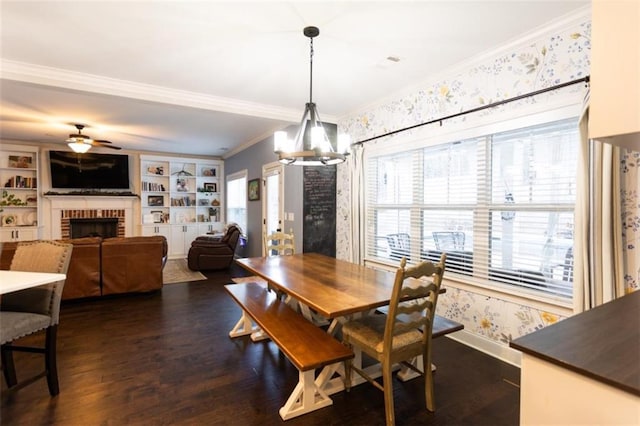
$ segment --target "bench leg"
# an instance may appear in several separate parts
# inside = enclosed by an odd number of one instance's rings
[[[256,332],[261,332],[260,327],[254,326],[250,317],[249,317],[243,309],[241,317],[239,320],[229,333],[229,336],[232,338],[249,335]]]
[[[251,337],[250,337],[253,342],[256,342],[269,339],[271,338],[262,330],[263,329],[257,328],[257,330],[252,333],[251,332]]]
[[[284,406],[280,408],[279,413],[282,419],[286,420],[332,405],[333,402],[327,394],[316,383],[314,370],[299,371],[299,381]]]

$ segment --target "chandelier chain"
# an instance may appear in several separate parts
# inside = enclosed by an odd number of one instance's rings
[[[313,57],[314,53],[313,44],[313,37],[310,37],[310,77],[309,98],[309,102],[311,103],[313,102],[312,98],[313,82]]]

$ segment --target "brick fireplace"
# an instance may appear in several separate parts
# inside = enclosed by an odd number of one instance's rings
[[[45,233],[45,238],[58,239],[66,239],[71,238],[71,219],[78,219],[79,223],[87,219],[106,219],[113,218],[117,219],[117,229],[116,233],[118,237],[129,237],[135,235],[135,228],[140,222],[135,218],[139,217],[138,197],[98,196],[61,196],[57,195],[45,197],[48,205],[50,214],[48,224],[50,231],[50,237]]]
[[[116,236],[121,237],[125,236],[125,209],[86,209],[84,210],[62,210],[61,213],[60,225],[61,229],[61,239],[67,239],[72,238],[71,231],[71,222],[75,219],[94,219],[98,222],[102,219],[117,219],[117,229]]]

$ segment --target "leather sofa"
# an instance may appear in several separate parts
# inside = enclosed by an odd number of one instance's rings
[[[65,300],[133,292],[146,292],[163,288],[162,271],[167,259],[167,242],[164,236],[147,236],[143,237],[108,238],[94,237],[79,238],[59,241],[73,244],[73,250],[62,297]],[[0,255],[0,269],[9,269],[18,242],[5,242],[2,246],[2,251]]]
[[[222,238],[209,236],[198,236],[192,243],[188,255],[188,268],[195,271],[206,270],[215,270],[226,269],[231,265],[241,233],[240,229],[235,225],[229,225],[225,233]]]

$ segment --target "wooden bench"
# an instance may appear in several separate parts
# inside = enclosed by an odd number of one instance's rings
[[[300,314],[294,310],[272,292],[267,291],[266,283],[247,282],[249,283],[225,285],[225,289],[243,310],[243,316],[248,315],[264,333],[268,335],[299,371],[299,382],[286,403],[279,411],[283,421],[330,405],[332,401],[316,382],[315,369],[334,364],[334,371],[339,367],[340,363],[355,356],[351,350],[322,329],[308,321]],[[249,333],[253,330],[250,323],[247,328],[246,319],[238,323],[244,322],[243,329],[239,334],[236,326],[235,336],[230,333],[231,337]]]

